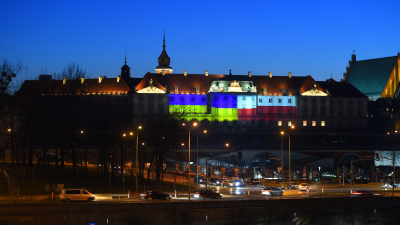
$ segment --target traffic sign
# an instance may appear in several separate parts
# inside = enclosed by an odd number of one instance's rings
[[[281,179],[281,183],[284,183],[284,179]]]

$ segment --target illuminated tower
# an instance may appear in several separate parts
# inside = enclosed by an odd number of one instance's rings
[[[166,48],[165,41],[165,32],[164,30],[163,46],[163,50],[161,54],[158,59],[158,64],[160,65],[156,67],[156,73],[167,74],[172,74],[172,69],[170,66],[170,58],[167,53],[165,49]]]

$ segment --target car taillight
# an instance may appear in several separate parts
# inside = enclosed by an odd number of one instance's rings
[[[271,192],[271,190],[268,190],[268,192]]]

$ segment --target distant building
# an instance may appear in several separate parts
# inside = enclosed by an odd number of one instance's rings
[[[343,75],[343,80],[350,83],[354,86],[364,94],[371,100],[375,100],[381,97],[385,98],[389,97],[391,98],[399,96],[399,87],[400,75],[399,70],[400,56],[400,52],[396,56],[356,61],[356,55],[353,53],[348,67],[346,67],[346,71]]]

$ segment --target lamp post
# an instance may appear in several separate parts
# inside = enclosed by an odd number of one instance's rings
[[[281,159],[283,158],[283,138],[285,133],[288,136],[289,140],[289,147],[288,151],[289,155],[289,183],[291,180],[291,163],[290,146],[290,136],[287,132],[291,129],[294,129],[295,127],[296,126],[291,126],[291,127],[287,129],[287,130],[283,132],[282,130],[281,135],[282,135],[281,146]],[[283,160],[281,160],[282,171],[282,175],[283,173]],[[283,183],[282,186],[283,188]]]
[[[393,179],[392,186],[392,199],[394,198],[394,194],[395,180],[395,136],[393,135],[394,146],[393,153],[393,157],[392,161],[393,165],[393,171],[392,178]],[[395,134],[396,133],[399,131],[395,130]],[[389,135],[390,133],[388,132],[387,134]]]
[[[197,126],[197,122],[194,122],[190,125],[189,130],[189,138],[188,151],[189,149],[188,154],[188,180],[189,192],[189,196],[188,198],[190,202],[190,145],[191,147],[190,142],[190,132],[193,126]],[[181,125],[185,126],[186,124],[184,123]]]
[[[137,133],[136,137],[137,135],[136,150],[136,161],[135,159],[136,163],[135,162],[136,166],[135,164],[136,179],[136,193],[138,190],[138,141],[139,129],[143,128],[140,126],[139,125],[137,129]]]
[[[201,134],[200,132],[197,136],[197,158],[196,156],[197,161],[196,176],[197,185],[196,186],[196,191],[198,188],[199,183],[198,176],[198,172],[199,162],[198,149],[199,135]],[[208,182],[207,175],[206,173],[206,183]],[[207,133],[207,130],[204,130],[203,133]]]
[[[9,128],[8,127],[7,132],[10,133],[8,136],[9,146],[9,150],[11,153],[11,138],[10,140],[11,135],[11,128]],[[4,156],[4,163],[6,160],[6,153]]]
[[[80,132],[82,135],[83,133],[84,141],[85,147],[84,145],[85,151],[85,176],[87,176],[87,149],[86,140],[85,133],[82,129]]]

